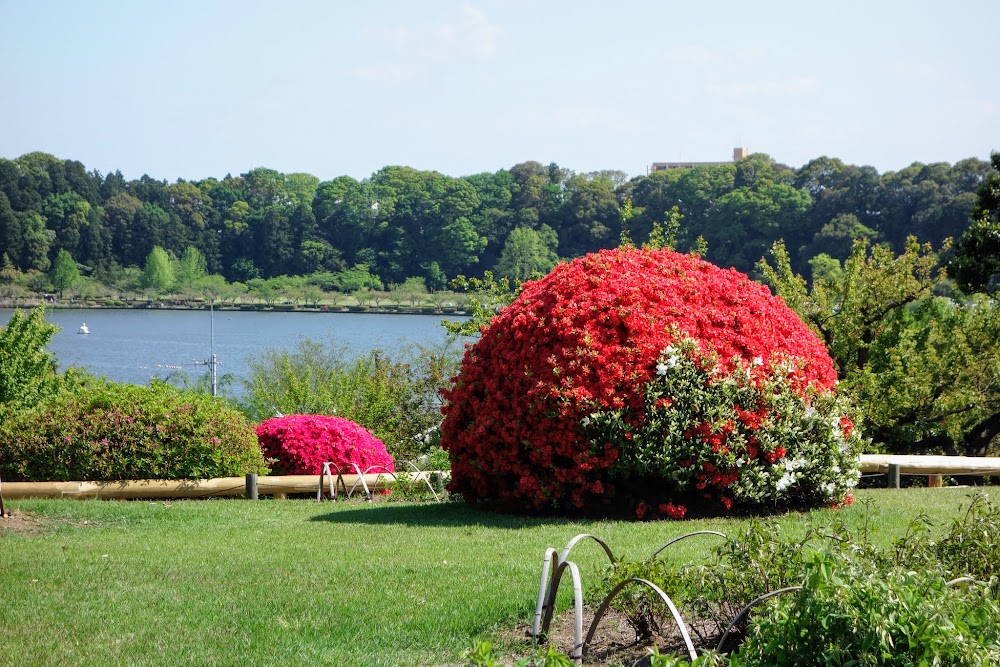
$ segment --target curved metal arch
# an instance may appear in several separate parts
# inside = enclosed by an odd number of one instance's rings
[[[360,483],[364,491],[367,500],[371,501],[373,494],[366,483],[365,476],[373,470],[379,469],[381,470],[376,477],[374,484],[376,487],[380,480],[384,479],[388,476],[392,476],[393,480],[399,482],[395,472],[389,470],[386,466],[378,464],[368,467],[362,472],[358,464],[352,462],[352,466],[356,471],[358,475],[358,479],[352,487],[351,492],[353,492]]]
[[[612,564],[615,564],[617,561],[612,551],[605,541],[598,537],[592,534],[578,534],[567,543],[560,555],[560,561],[565,562],[573,548],[580,542],[588,538],[593,540],[601,546]]]
[[[726,535],[718,531],[706,530],[701,530],[688,533],[670,540],[653,552],[650,557],[650,560],[655,559],[660,553],[673,544],[688,538],[701,535],[713,535],[728,539]]]
[[[647,586],[657,594],[667,606],[680,632],[692,661],[696,660],[698,656],[683,619],[669,596],[655,584],[645,579],[639,578],[630,578],[618,584],[604,599],[595,614],[583,644],[581,657],[585,656],[588,647],[601,619],[602,619],[614,598],[628,585],[634,583]]]
[[[332,500],[336,501],[337,497],[337,487],[342,488],[345,495],[349,498],[350,494],[343,479],[343,473],[339,467],[334,462],[324,462],[322,465],[317,493],[317,501],[322,501],[323,497],[323,487],[325,478],[329,475],[330,481],[330,495]],[[332,469],[337,470],[337,475],[334,477]]]
[[[605,541],[593,534],[578,534],[569,540],[561,553],[550,547],[546,549],[543,559],[535,614],[532,625],[531,636],[537,638],[547,633],[554,611],[559,586],[563,571],[569,566],[574,574],[575,581],[579,580],[579,571],[577,566],[568,560],[568,556],[574,547],[580,542],[589,538],[598,543],[602,548],[612,564],[617,562],[612,551]],[[574,583],[576,598],[582,602],[582,596],[576,589],[578,584]],[[582,616],[578,622],[582,624]]]
[[[577,660],[582,658],[584,645],[582,628],[583,622],[583,607],[582,580],[577,565],[571,561],[566,561],[558,564],[553,573],[552,579],[548,588],[541,627],[541,635],[548,632],[555,606],[555,602],[562,576],[566,569],[570,570],[572,580],[574,601],[574,646],[570,653],[570,657]]]
[[[550,547],[546,549],[543,559],[535,613],[532,624],[530,636],[534,638],[540,637],[542,633],[541,623],[544,609],[546,609],[546,600],[548,596],[549,588],[548,588],[550,572],[554,572],[558,568],[559,560],[558,552],[554,548]]]
[[[802,590],[802,586],[792,586],[772,591],[757,598],[744,607],[733,619],[723,634],[716,648],[716,651],[721,651],[729,635],[732,631],[749,613],[758,604],[770,598],[789,592]]]
[[[424,470],[420,469],[414,461],[405,461],[404,464],[412,468],[416,474],[414,478],[415,481],[422,479],[425,483],[437,502],[441,502],[440,498],[434,489]]]

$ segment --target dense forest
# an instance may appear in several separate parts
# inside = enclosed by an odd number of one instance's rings
[[[289,275],[361,276],[376,290],[419,276],[430,289],[441,289],[456,275],[478,276],[487,270],[519,280],[549,269],[557,260],[620,244],[623,235],[641,244],[655,226],[669,229],[679,250],[707,244],[706,259],[750,273],[776,240],[783,239],[795,269],[808,276],[816,257],[847,258],[854,239],[866,239],[900,251],[909,235],[938,247],[946,237],[959,238],[969,226],[977,190],[991,172],[991,163],[973,158],[955,163],[920,164],[881,174],[872,167],[845,164],[839,159],[820,157],[795,170],[761,153],[731,164],[666,170],[632,178],[617,170],[577,173],[557,165],[525,162],[494,172],[458,177],[402,166],[388,166],[360,181],[345,175],[325,182],[309,174],[255,168],[242,175],[171,183],[147,177],[127,181],[119,171],[105,175],[78,162],[38,152],[0,161],[0,269],[22,275],[51,273],[59,259],[71,258],[80,274],[111,284],[139,271],[158,247],[177,260],[188,253],[202,260],[208,272],[232,282]]]

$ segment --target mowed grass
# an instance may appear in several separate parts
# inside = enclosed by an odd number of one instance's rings
[[[502,644],[513,628],[531,623],[544,548],[560,548],[577,533],[593,533],[606,540],[619,558],[642,559],[670,538],[695,530],[712,529],[733,535],[746,525],[745,518],[671,522],[576,521],[495,515],[456,504],[428,504],[247,500],[140,502],[25,500],[6,503],[39,519],[40,531],[29,534],[0,529],[0,665],[461,665],[463,651],[481,638]],[[862,490],[854,507],[772,517],[790,537],[840,518],[859,530],[866,522],[884,546],[904,534],[909,521],[923,510],[941,527],[968,501],[968,489]],[[574,551],[586,584],[596,584],[606,560],[596,545],[584,543]],[[671,548],[670,558],[704,559],[716,543],[704,538],[687,540]]]

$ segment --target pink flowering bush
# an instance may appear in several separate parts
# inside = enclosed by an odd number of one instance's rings
[[[319,415],[291,415],[266,420],[257,427],[256,431],[261,450],[266,458],[272,462],[272,472],[278,474],[320,474],[323,462],[332,462],[344,472],[354,472],[350,464],[356,464],[364,471],[374,466],[375,472],[394,471],[394,462],[383,443],[363,427],[347,419],[339,417]]]
[[[692,503],[714,507],[837,504],[847,502],[857,476],[855,454],[858,438],[833,392],[837,374],[823,344],[785,303],[739,272],[719,268],[696,257],[663,250],[626,248],[598,252],[559,266],[541,280],[526,284],[520,296],[497,316],[468,351],[452,388],[443,392],[442,445],[452,458],[451,492],[507,510],[533,511],[565,508],[603,512],[628,510],[640,518],[684,516]]]

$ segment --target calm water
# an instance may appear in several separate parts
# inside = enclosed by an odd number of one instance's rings
[[[147,384],[152,377],[165,378],[172,373],[185,372],[192,378],[204,375],[209,367],[195,363],[209,360],[213,350],[219,362],[218,373],[246,377],[248,363],[267,349],[294,349],[300,340],[329,341],[354,353],[363,354],[374,348],[390,351],[412,344],[436,344],[444,342],[447,337],[439,316],[347,313],[292,313],[216,311],[213,318],[209,311],[60,309],[47,311],[47,320],[61,327],[48,348],[57,357],[61,370],[73,365],[118,382]],[[0,308],[0,327],[6,324],[14,310]],[[84,322],[91,333],[83,336],[76,333]]]

